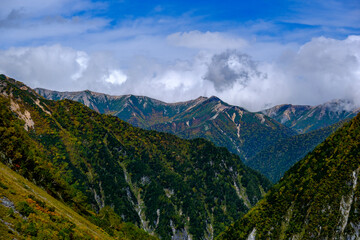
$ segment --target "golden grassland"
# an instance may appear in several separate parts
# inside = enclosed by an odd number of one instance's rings
[[[72,238],[85,239],[112,239],[107,233],[84,218],[67,206],[54,198],[33,183],[27,180],[0,162],[0,199],[6,199],[11,201],[15,207],[15,212],[9,207],[0,204],[0,239],[11,239],[15,237],[18,239],[26,239],[29,237],[35,237],[38,239],[61,239],[66,235],[72,236]],[[17,211],[19,207],[24,201],[31,208],[30,213],[27,217]],[[62,236],[61,231],[65,231]]]

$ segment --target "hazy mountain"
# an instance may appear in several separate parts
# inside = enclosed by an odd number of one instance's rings
[[[313,151],[287,171],[282,180],[271,189],[264,199],[259,202],[252,210],[223,233],[218,239],[360,239],[360,217],[360,187],[359,183],[360,159],[360,114],[347,123],[319,145]]]
[[[53,196],[64,202],[115,237],[122,235],[121,221],[132,222],[148,232],[164,239],[210,239],[223,230],[226,226],[246,213],[264,194],[269,189],[270,183],[265,177],[245,166],[238,156],[221,147],[215,147],[212,143],[202,139],[184,140],[170,134],[136,128],[114,116],[100,114],[81,104],[70,100],[54,101],[45,99],[23,84],[0,74],[0,151],[1,161],[11,168],[43,188]]]
[[[342,120],[353,118],[359,111],[360,113],[360,108],[356,107],[352,102],[345,100],[334,100],[317,106],[297,105],[293,105],[289,104],[279,105],[263,111],[262,112],[268,116],[274,119],[288,127],[300,133],[304,133],[308,132],[332,125]]]
[[[38,93],[48,99],[54,100],[67,99],[78,101],[101,113],[111,114],[138,127],[172,133],[184,138],[190,139],[201,137],[209,140],[219,146],[223,146],[227,148],[232,152],[237,154],[245,160],[253,156],[258,152],[271,145],[274,141],[292,136],[297,133],[261,113],[252,113],[243,108],[227,104],[216,97],[200,97],[191,101],[175,103],[166,103],[146,97],[130,95],[120,96],[111,96],[90,91],[74,92],[59,92],[42,89],[35,89]]]

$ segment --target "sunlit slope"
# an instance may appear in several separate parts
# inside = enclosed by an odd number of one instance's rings
[[[33,237],[40,239],[66,239],[71,237],[77,239],[113,239],[101,229],[90,222],[60,201],[51,196],[45,191],[13,171],[8,167],[0,162],[0,239],[27,239]]]

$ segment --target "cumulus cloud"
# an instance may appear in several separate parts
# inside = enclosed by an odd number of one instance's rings
[[[215,87],[215,89],[221,92],[227,89],[232,88],[235,83],[240,85],[245,88],[252,79],[260,77],[267,77],[261,74],[257,69],[256,63],[253,61],[249,55],[242,53],[236,50],[228,50],[224,52],[219,54],[215,54],[212,58],[204,78],[205,79],[213,83]]]
[[[257,75],[252,76],[247,82],[246,86],[238,82],[234,81],[233,86],[223,91],[219,95],[229,102],[238,104],[253,110],[258,110],[275,105],[287,103],[317,105],[335,99],[346,99],[360,107],[360,36],[351,36],[343,40],[338,40],[322,37],[313,39],[302,46],[296,51],[289,51],[283,52],[282,56],[276,61],[270,62],[260,62],[257,67],[258,72],[266,75],[266,77],[257,77]]]
[[[282,67],[283,74],[289,79],[288,81],[292,88],[292,101],[297,102],[310,103],[308,104],[318,103],[330,98],[347,98],[355,100],[355,102],[360,103],[360,36],[350,36],[344,40],[338,40],[322,37],[316,38],[302,46],[298,52],[291,52],[284,54],[278,63],[278,68]]]
[[[88,53],[59,45],[54,45],[50,46],[14,48],[4,51],[0,51],[0,71],[21,81],[24,81],[32,87],[40,87],[58,90],[80,90],[89,89],[107,91],[113,85],[120,85],[126,81],[126,76],[115,62],[117,61],[107,54],[101,53],[90,55]]]
[[[167,41],[171,44],[175,46],[190,48],[203,49],[216,50],[235,49],[239,49],[245,47],[248,43],[243,39],[238,37],[234,37],[224,33],[216,32],[201,32],[196,30],[194,31],[184,32],[180,32],[174,33],[168,36],[167,37]]]
[[[0,52],[0,72],[24,82],[32,87],[41,87],[50,89],[71,91],[88,89],[115,95],[128,94],[144,95],[169,102],[182,101],[196,98],[201,95],[206,96],[216,95],[228,103],[241,106],[256,111],[278,104],[288,103],[317,105],[333,99],[348,99],[360,106],[360,36],[351,36],[343,40],[337,40],[329,38],[315,38],[303,45],[296,51],[290,50],[283,52],[279,59],[275,61],[256,61],[249,55],[236,50],[226,50],[215,54],[210,51],[201,51],[191,59],[162,62],[150,57],[140,56],[129,58],[126,68],[112,53],[97,52],[91,53],[59,45],[19,48],[12,48]]]
[[[114,84],[120,85],[127,81],[127,77],[122,71],[118,70],[111,70],[108,75],[103,77],[104,81],[112,84]]]
[[[335,99],[348,99],[360,107],[360,36],[350,36],[342,41],[323,37],[315,38],[301,46],[297,51],[291,50],[284,51],[276,61],[265,61],[259,62],[255,61],[248,55],[236,50],[227,50],[219,54],[215,54],[202,59],[206,67],[197,76],[201,75],[203,81],[193,80],[200,82],[206,90],[207,96],[216,95],[229,103],[242,106],[254,111],[284,103],[317,105]]]

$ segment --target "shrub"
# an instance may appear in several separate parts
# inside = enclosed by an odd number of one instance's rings
[[[27,202],[22,201],[22,202],[17,203],[16,208],[21,214],[27,217],[31,214],[29,213],[35,213],[34,209],[30,206],[29,206]]]

